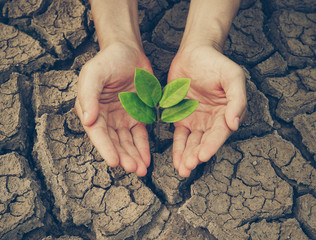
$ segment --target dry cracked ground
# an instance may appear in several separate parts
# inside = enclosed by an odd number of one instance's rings
[[[199,166],[188,179],[181,178],[173,168],[171,155],[173,126],[164,125],[159,152],[152,141],[152,164],[146,177],[139,178],[120,169],[109,168],[91,144],[73,110],[79,71],[83,64],[97,53],[93,22],[87,0],[0,0],[0,186],[0,239],[80,240],[87,239],[217,239],[221,240],[262,239],[316,239],[316,67],[316,2],[312,0],[273,0],[269,1],[249,0],[243,1],[241,8],[233,23],[224,50],[225,54],[244,67],[247,77],[248,117],[241,127],[209,162]],[[176,0],[139,0],[139,20],[145,52],[152,62],[155,74],[165,84],[169,65],[177,50],[183,33],[189,2]]]

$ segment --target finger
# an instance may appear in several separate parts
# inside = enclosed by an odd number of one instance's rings
[[[98,116],[99,110],[99,100],[103,87],[98,75],[87,65],[81,71],[79,75],[78,94],[78,101],[81,107],[82,114],[80,118],[83,125],[88,126],[92,125],[96,120]]]
[[[189,135],[187,142],[186,147],[183,154],[182,160],[180,164],[183,165],[184,165],[184,167],[190,170],[192,170],[199,164],[199,160],[198,156],[201,140],[203,135],[203,131],[196,131],[198,130],[194,131]]]
[[[131,132],[126,128],[121,128],[117,130],[117,133],[119,137],[121,147],[125,150],[128,155],[134,160],[137,166],[136,167],[136,174],[139,176],[145,176],[147,172],[147,169],[136,147],[135,147]]]
[[[185,157],[183,159],[180,164],[179,171],[179,175],[182,177],[189,177],[189,174],[190,176],[192,170],[196,168],[197,165],[201,163],[201,162],[198,157],[200,146],[196,146],[195,148],[191,149],[191,153]]]
[[[108,134],[107,127],[101,126],[100,125],[97,120],[95,124],[93,126],[89,127],[85,127],[85,131],[86,131],[93,144],[101,155],[105,160],[110,167],[114,167],[118,166],[119,163],[118,154],[115,147],[112,142]]]
[[[146,167],[149,167],[150,163],[151,156],[150,155],[150,150],[148,137],[148,133],[145,126],[139,124],[137,125],[131,129],[131,131],[134,141],[134,143]]]
[[[119,158],[120,166],[126,170],[124,171],[131,172],[135,172],[137,168],[137,163],[121,145],[120,138],[113,128],[110,128],[109,131],[110,136],[114,143],[118,153]]]
[[[181,126],[175,128],[173,144],[173,158],[174,166],[176,170],[179,170],[179,168],[182,157],[185,147],[190,130],[185,127]]]
[[[182,177],[186,178],[190,176],[191,172],[191,170],[186,168],[183,164],[181,166],[180,164],[179,171],[179,175]]]
[[[93,125],[89,127],[90,126],[83,126],[89,138],[102,157],[107,163],[109,167],[115,167],[119,165],[119,159],[118,154],[115,148],[111,139],[108,131],[107,124],[103,117],[99,116]],[[82,110],[80,104],[76,102],[76,111],[78,115],[79,119],[80,118],[82,117]]]
[[[226,94],[227,100],[227,106],[225,114],[225,119],[228,126],[232,131],[236,131],[239,127],[240,123],[242,119],[242,115],[246,108],[247,104],[246,90],[245,81],[245,76],[243,70],[243,71],[239,73],[237,77],[224,86],[224,90]]]
[[[214,123],[213,127],[205,132],[202,138],[201,143],[200,151],[199,152],[198,157],[201,162],[205,162],[209,160],[219,149],[225,142],[227,139],[232,133],[232,132],[228,127],[224,119],[219,120],[217,120],[222,122],[220,123]]]

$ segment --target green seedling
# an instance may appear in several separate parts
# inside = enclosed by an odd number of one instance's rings
[[[198,101],[190,99],[185,99],[190,87],[190,79],[186,78],[179,78],[172,81],[167,84],[162,91],[162,88],[157,78],[151,73],[145,70],[136,67],[134,81],[136,93],[130,92],[123,92],[119,93],[119,98],[122,105],[127,112],[136,120],[144,123],[151,124],[156,121],[158,130],[157,132],[159,135],[159,122],[161,121],[169,123],[177,122],[183,120],[194,112],[198,105]]]

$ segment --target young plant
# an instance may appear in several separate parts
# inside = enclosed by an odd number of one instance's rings
[[[144,123],[151,124],[157,121],[157,133],[159,136],[159,122],[161,121],[171,123],[183,120],[194,112],[198,105],[198,101],[190,99],[184,99],[188,92],[190,87],[190,79],[186,78],[179,78],[170,82],[164,87],[163,92],[159,82],[155,76],[149,72],[140,68],[136,68],[134,79],[135,88],[137,93],[129,92],[123,92],[119,93],[119,99],[125,110],[136,120]]]

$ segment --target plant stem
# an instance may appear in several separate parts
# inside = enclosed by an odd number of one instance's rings
[[[156,130],[155,128],[156,132],[155,131],[156,139],[155,137],[156,141],[155,147],[157,153],[158,152],[160,147],[160,107],[158,106],[154,107],[156,108],[156,114],[157,118],[156,125]]]

